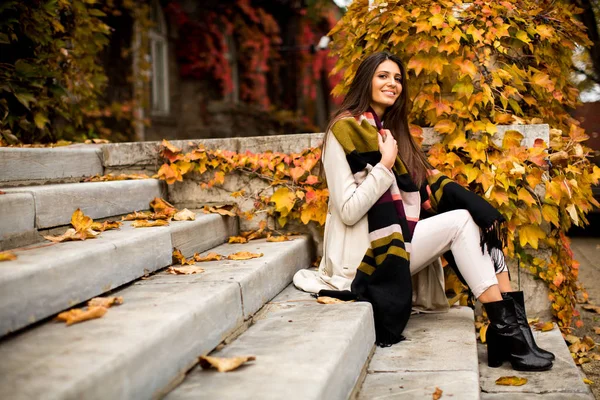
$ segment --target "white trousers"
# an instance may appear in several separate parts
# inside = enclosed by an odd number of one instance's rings
[[[410,264],[411,275],[418,272],[448,250],[452,251],[458,268],[476,298],[477,298],[490,287],[498,283],[493,261],[486,250],[483,255],[480,245],[480,232],[479,228],[467,210],[455,210],[437,215],[418,222],[411,241]],[[505,264],[501,271],[508,271]]]

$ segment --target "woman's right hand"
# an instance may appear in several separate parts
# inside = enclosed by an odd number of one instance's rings
[[[381,134],[378,134],[378,140],[379,150],[382,154],[381,163],[389,169],[393,169],[392,168],[395,162],[398,151],[397,143],[390,131],[386,129],[384,130],[385,134],[385,141]]]

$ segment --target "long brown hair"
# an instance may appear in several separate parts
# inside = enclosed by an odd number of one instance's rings
[[[381,118],[384,129],[389,129],[398,143],[398,154],[408,170],[414,183],[419,187],[426,180],[427,171],[430,167],[425,154],[410,134],[408,122],[409,102],[406,81],[406,70],[401,60],[396,56],[387,52],[379,52],[370,55],[363,60],[360,65],[345,97],[339,109],[332,117],[327,127],[323,140],[322,155],[325,150],[325,144],[333,124],[345,116],[357,116],[363,114],[369,109],[372,99],[372,80],[378,66],[386,60],[390,60],[397,64],[401,72],[403,89],[400,95],[393,105],[388,107]]]

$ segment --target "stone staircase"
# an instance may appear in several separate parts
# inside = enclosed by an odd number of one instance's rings
[[[0,251],[12,249],[18,260],[0,263],[0,399],[192,399],[381,399],[385,398],[430,399],[437,388],[446,396],[458,399],[501,398],[505,393],[494,393],[485,366],[485,351],[478,358],[472,311],[465,307],[452,308],[449,313],[413,315],[405,332],[407,341],[389,348],[375,348],[371,305],[364,303],[324,305],[290,285],[294,272],[309,266],[314,258],[314,243],[307,235],[278,243],[255,240],[245,244],[226,244],[228,236],[238,234],[239,224],[236,218],[198,212],[195,221],[171,222],[168,227],[134,228],[126,221],[120,230],[105,231],[97,238],[80,242],[50,243],[40,235],[63,233],[76,207],[95,220],[116,219],[121,215],[147,208],[153,197],[167,197],[165,184],[154,179],[108,182],[81,183],[82,178],[108,172],[105,161],[114,145],[44,149],[0,149],[0,217]],[[533,391],[518,392],[514,398],[537,398],[538,393],[552,393],[553,398],[591,398],[557,330],[543,334],[552,336],[546,347],[560,354],[560,365],[544,375],[550,381],[562,380],[564,385],[555,390],[547,383],[535,385]],[[192,275],[173,275],[166,272],[174,248],[180,249],[185,256],[209,251],[227,255],[239,251],[263,253],[263,257],[242,261],[221,260],[199,264],[206,272]],[[67,327],[52,320],[56,314],[100,295],[123,296],[124,304],[110,309],[104,317]],[[228,374],[202,369],[196,364],[199,356],[208,354],[222,357],[254,355],[256,360]],[[515,374],[509,369],[501,374]]]

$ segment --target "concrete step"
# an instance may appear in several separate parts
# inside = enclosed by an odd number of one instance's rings
[[[317,303],[315,299],[290,285],[258,314],[253,325],[234,341],[210,355],[221,357],[253,355],[257,358],[251,365],[243,366],[233,372],[221,373],[196,367],[188,374],[182,384],[166,396],[167,400],[198,399],[278,399],[327,400],[346,399],[350,396],[372,351],[375,338],[371,304],[365,303],[325,305]]]
[[[555,323],[555,329],[546,332],[534,331],[534,337],[540,347],[554,353],[556,357],[552,370],[542,372],[525,372],[513,370],[508,362],[504,363],[502,367],[490,369],[487,365],[487,350],[484,344],[478,343],[481,396],[482,400],[503,399],[528,400],[540,399],[549,400],[569,399],[584,400],[593,400],[594,398],[590,389],[583,381],[585,377],[575,364],[573,359],[559,329]],[[521,386],[499,386],[494,383],[501,376],[515,376],[527,378],[528,382]]]
[[[359,400],[391,398],[396,399],[431,399],[437,387],[443,391],[442,398],[471,399],[479,399],[479,380],[477,350],[473,311],[467,307],[452,307],[448,313],[432,314],[420,314],[411,316],[404,333],[407,339],[393,346],[385,348],[377,348],[369,365],[367,375],[358,395]]]
[[[163,197],[165,193],[163,182],[153,179],[139,180],[61,184],[1,189],[6,193],[0,196],[0,248],[5,249],[9,248],[8,243],[18,247],[41,240],[36,231],[69,224],[73,212],[78,208],[93,219],[97,219],[129,213],[138,210],[144,210],[149,208],[149,202],[156,197]]]
[[[237,220],[214,214],[198,214],[196,221],[172,221],[169,226],[149,228],[133,228],[128,221],[118,230],[105,231],[98,238],[81,241],[36,245],[16,250],[17,259],[3,264],[0,270],[0,335],[5,335],[93,297],[132,281],[142,276],[171,264],[173,247],[180,249],[186,256],[209,249],[226,241],[227,237],[237,232]]]
[[[241,245],[225,245],[212,249],[224,255],[239,251],[263,252],[264,257],[243,261],[223,261],[202,263],[205,273],[193,275],[171,275],[163,272],[110,294],[124,297],[124,303],[109,310],[102,318],[67,327],[63,324],[50,322],[7,338],[0,343],[0,397],[13,400],[28,399],[143,399],[158,398],[173,384],[180,381],[188,369],[195,364],[197,357],[210,351],[233,332],[243,326],[244,315],[249,315],[262,299],[268,299],[287,286],[296,270],[309,266],[311,254],[308,237],[298,237],[291,241],[275,243],[259,240]]]
[[[49,148],[0,148],[0,186],[6,187],[11,186],[33,184],[43,184],[53,182],[79,181],[83,177],[93,176],[97,174],[103,174],[102,153],[99,145],[78,145],[69,147]]]

